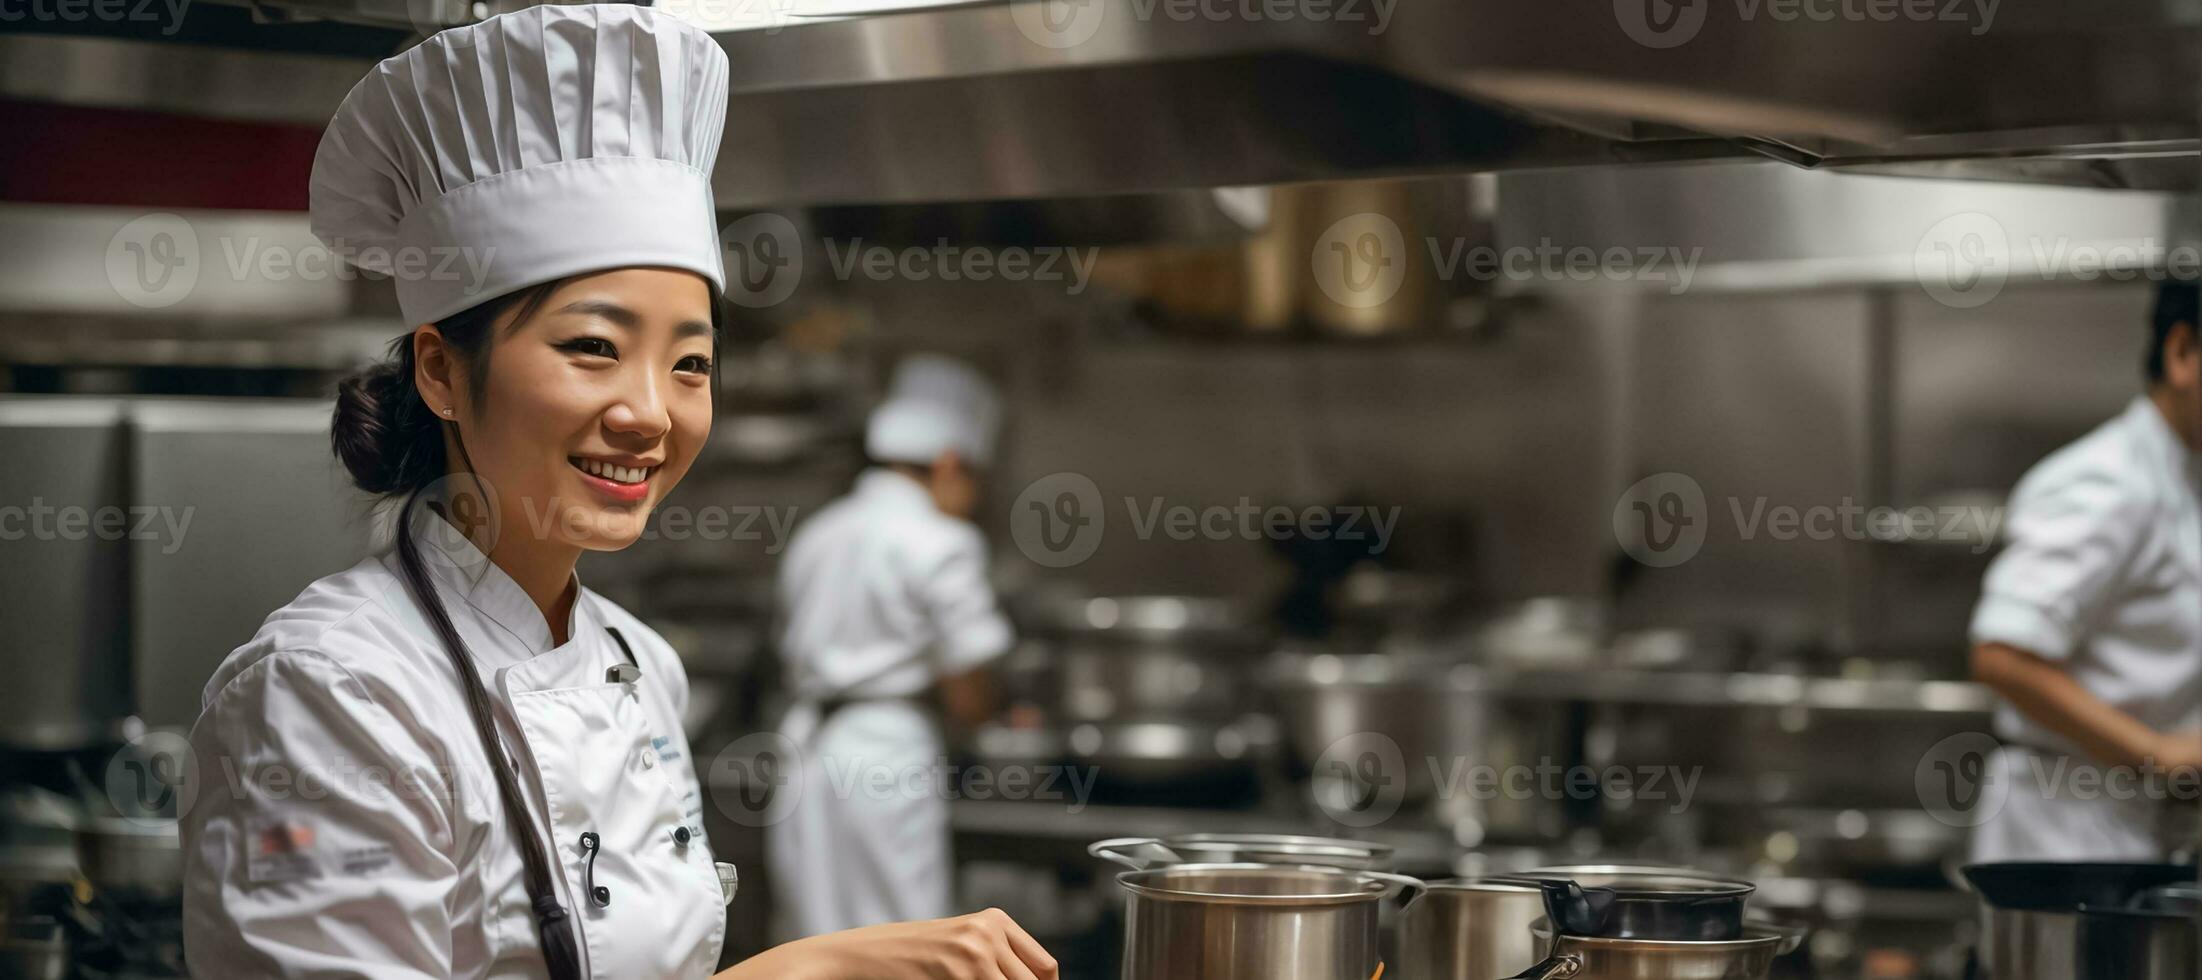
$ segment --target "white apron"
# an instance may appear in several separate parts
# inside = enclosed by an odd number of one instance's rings
[[[192,741],[199,777],[184,818],[186,954],[194,976],[542,977],[547,975],[524,884],[520,852],[448,656],[403,584],[394,552],[316,582],[231,655],[208,685]],[[701,825],[701,796],[680,721],[688,689],[679,659],[658,635],[595,593],[579,590],[567,643],[552,648],[547,623],[517,584],[427,510],[416,512],[416,539],[448,613],[478,662],[503,744],[551,860],[589,977],[707,977],[716,968],[724,933],[725,894]],[[608,671],[628,661],[612,630],[630,647],[641,676],[630,683],[606,680]]]

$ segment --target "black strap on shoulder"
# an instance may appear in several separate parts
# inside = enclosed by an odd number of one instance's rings
[[[629,644],[615,627],[606,627],[606,630],[618,645],[629,664],[635,666],[639,671],[639,664]]]

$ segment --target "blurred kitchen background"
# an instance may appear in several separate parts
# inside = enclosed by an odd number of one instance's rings
[[[718,185],[738,289],[711,447],[671,501],[728,523],[584,561],[582,579],[647,619],[683,651],[697,693],[689,732],[715,801],[714,847],[744,870],[727,957],[761,948],[771,915],[745,751],[776,717],[769,588],[786,527],[843,491],[860,468],[862,419],[901,353],[943,350],[977,363],[1006,391],[1008,428],[981,517],[1023,642],[1006,667],[1014,708],[958,746],[976,764],[1098,767],[1091,800],[958,800],[959,900],[1012,909],[1083,980],[1115,976],[1117,899],[1092,839],[1205,832],[1317,832],[1391,843],[1405,872],[1438,877],[1593,858],[1694,863],[1758,880],[1762,899],[1818,926],[1798,968],[1831,978],[1956,977],[1976,912],[1950,880],[1966,831],[1931,812],[1914,776],[1945,737],[1987,730],[1988,695],[1965,680],[1965,626],[1994,538],[1932,526],[1814,539],[1739,526],[1757,508],[1937,507],[1991,515],[2028,465],[2117,412],[2137,391],[2152,281],[2048,267],[2060,248],[2109,255],[2118,273],[2159,273],[2166,249],[2194,248],[2194,23],[2183,3],[2067,20],[2057,4],[1974,39],[1945,25],[1708,24],[1685,49],[1646,47],[1609,22],[1557,25],[1551,12],[1462,2],[1401,11],[1383,36],[1306,24],[1117,22],[1075,45],[1047,46],[1004,6],[719,24],[736,72]],[[177,858],[160,748],[189,726],[211,669],[295,591],[371,550],[375,524],[326,449],[331,384],[403,332],[386,284],[317,268],[302,206],[318,126],[372,60],[488,6],[307,0],[245,7],[203,2],[174,22],[19,20],[0,36],[0,492],[17,529],[42,507],[122,510],[132,532],[0,535],[1,739],[0,876],[12,963],[87,977],[175,975]],[[1605,793],[1485,800],[1431,777],[1425,757],[1483,766],[1678,766],[1703,774],[1682,812]],[[1160,506],[1397,512],[1385,542],[1141,533],[1137,518]],[[1702,544],[1669,568],[1632,558],[1629,487],[1676,473],[1701,491]],[[838,270],[863,248],[1061,253],[1053,278],[974,281]],[[1448,250],[1543,247],[1670,256],[1624,276],[1439,276]],[[1097,490],[1102,532],[1072,564],[1012,519],[1029,487]],[[1399,233],[1397,292],[1371,304],[1323,279],[1325,248],[1387,225]],[[1336,742],[1380,732],[1409,760],[1397,780],[1318,762]],[[1931,274],[1952,253],[1989,278],[1952,284]]]

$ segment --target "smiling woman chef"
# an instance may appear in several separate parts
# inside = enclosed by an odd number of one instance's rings
[[[707,976],[720,956],[726,898],[699,823],[701,796],[679,721],[688,693],[680,661],[651,629],[577,582],[579,553],[627,547],[706,442],[721,273],[708,180],[723,124],[727,59],[709,35],[644,7],[596,5],[533,7],[442,33],[377,67],[343,102],[314,161],[311,209],[315,234],[358,265],[393,275],[410,332],[390,358],[345,382],[334,418],[334,448],[362,490],[398,501],[395,551],[314,583],[228,658],[207,686],[192,740],[201,772],[214,777],[186,815],[186,956],[199,977],[281,976],[642,978]],[[1055,963],[1004,914],[988,914],[835,933],[782,946],[724,972],[722,978],[1047,980]]]

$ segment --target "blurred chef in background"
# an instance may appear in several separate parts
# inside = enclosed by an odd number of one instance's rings
[[[986,542],[970,520],[978,500],[980,471],[990,462],[1000,420],[1000,400],[986,380],[968,365],[940,356],[914,355],[901,363],[886,398],[869,418],[865,447],[872,462],[852,490],[799,526],[783,558],[778,596],[783,625],[779,648],[794,703],[780,731],[805,750],[802,795],[787,819],[771,828],[770,860],[784,923],[799,938],[867,924],[946,915],[950,908],[952,870],[947,798],[930,780],[910,780],[910,773],[934,773],[944,752],[940,721],[968,728],[988,720],[995,708],[992,680],[983,667],[1009,650],[1013,635],[989,582]],[[873,777],[891,773],[890,792],[875,792]]]
[[[2011,497],[2007,548],[1989,568],[1971,626],[1974,675],[2006,699],[1996,724],[2005,744],[1987,770],[2008,792],[2002,809],[1975,830],[1974,861],[2023,860],[2157,861],[2193,839],[2194,800],[2166,800],[2167,773],[2202,765],[2202,493],[2202,350],[2197,337],[2197,287],[2175,281],[2159,289],[2145,364],[2146,390],[2116,417],[2034,466]],[[2087,782],[2070,774],[2087,765],[2126,768],[2135,778]]]

